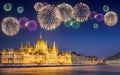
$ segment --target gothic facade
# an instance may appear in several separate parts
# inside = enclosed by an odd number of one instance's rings
[[[14,64],[69,64],[73,63],[71,61],[71,54],[68,52],[59,52],[58,48],[55,43],[55,41],[51,47],[48,47],[47,41],[45,41],[42,39],[42,35],[40,35],[40,39],[36,41],[35,45],[33,46],[30,45],[30,42],[27,42],[26,45],[23,45],[21,42],[21,46],[19,50],[10,49],[6,50],[4,50],[0,53],[2,53],[2,59],[1,59],[3,64],[9,64],[7,63]]]

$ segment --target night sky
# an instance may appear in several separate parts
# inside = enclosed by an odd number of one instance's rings
[[[0,23],[2,22],[3,18],[10,16],[14,17],[18,19],[22,17],[26,17],[31,20],[36,20],[39,26],[39,24],[37,20],[37,13],[34,9],[34,3],[39,1],[42,2],[46,2],[50,4],[52,4],[56,6],[59,4],[64,2],[69,4],[73,6],[77,3],[82,2],[88,5],[89,6],[91,11],[96,11],[96,12],[105,14],[104,10],[103,12],[103,7],[104,5],[108,5],[110,8],[110,10],[116,12],[118,15],[118,21],[116,25],[112,27],[108,27],[104,22],[98,22],[94,20],[89,20],[85,22],[80,24],[80,28],[79,29],[67,28],[64,25],[64,23],[60,23],[62,24],[57,28],[55,30],[49,31],[45,30],[40,28],[40,25],[36,31],[30,31],[26,29],[20,29],[20,30],[17,35],[11,37],[4,34],[1,29],[1,25],[0,28],[0,50],[5,49],[12,48],[19,49],[21,41],[25,44],[28,41],[32,42],[31,43],[31,45],[33,45],[35,41],[39,39],[40,33],[42,32],[44,40],[47,40],[50,47],[53,43],[54,40],[58,46],[59,50],[59,51],[63,51],[67,50],[71,52],[75,50],[78,54],[79,53],[87,55],[95,55],[101,58],[106,58],[104,57],[110,56],[120,51],[120,23],[119,19],[120,15],[119,0],[0,0]],[[13,7],[11,11],[9,12],[4,11],[3,6],[3,5],[8,2],[11,3]],[[17,13],[17,11],[16,11],[18,6],[23,6],[24,8],[24,12],[21,14]],[[98,29],[94,29],[93,26],[94,23],[98,23],[99,24],[99,28]]]

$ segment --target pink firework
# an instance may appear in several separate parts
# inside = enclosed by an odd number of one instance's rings
[[[25,28],[26,26],[25,27],[26,22],[28,22],[30,20],[25,17],[23,17],[19,19],[20,27],[21,28]]]
[[[104,17],[105,16],[101,13],[99,13],[95,15],[96,22],[97,21],[99,22],[103,21]]]
[[[46,2],[43,3],[45,9],[49,4]]]
[[[37,29],[38,25],[36,21],[32,20],[27,22],[26,22],[25,26],[31,31],[33,31]]]
[[[92,11],[89,17],[90,20],[95,20],[95,16],[97,13],[98,12]]]

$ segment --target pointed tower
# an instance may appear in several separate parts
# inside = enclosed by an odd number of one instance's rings
[[[55,53],[58,54],[58,49],[55,43],[55,40],[52,47],[52,48]]]
[[[56,49],[56,45],[54,40],[53,47],[52,47],[54,51]]]
[[[36,43],[35,40],[33,45],[35,48]]]
[[[28,46],[30,46],[30,41],[28,41]]]
[[[21,49],[23,46],[23,44],[21,40]]]
[[[29,42],[27,40],[26,45],[27,46],[29,46]]]
[[[28,45],[26,41],[26,47]]]
[[[42,32],[40,35],[40,39],[42,39]]]
[[[46,41],[46,45],[48,48],[47,39]]]
[[[24,46],[22,41],[21,40],[21,45],[20,50],[23,51],[24,51],[25,46]]]
[[[46,46],[47,44],[47,39],[46,41]]]

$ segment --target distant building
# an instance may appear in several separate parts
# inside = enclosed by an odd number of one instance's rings
[[[120,64],[120,52],[116,53],[115,55],[105,58],[104,60],[106,64]]]
[[[105,60],[105,63],[108,64],[120,64],[120,59],[116,59],[118,60]]]
[[[85,59],[83,55],[79,54],[76,54],[76,52],[72,52],[71,55],[72,59],[72,63],[75,64],[82,64],[83,60]]]
[[[85,56],[82,54],[76,54],[76,52],[72,52],[71,55],[73,65],[74,64],[98,64],[99,62],[97,57],[95,56]]]
[[[42,35],[40,35],[40,39],[35,42],[37,43],[33,46],[30,45],[30,42],[27,42],[26,45],[21,44],[20,50],[9,49],[7,50],[3,50],[1,54],[2,60],[2,64],[69,64],[73,63],[71,61],[71,54],[68,52],[63,52],[60,54],[58,50],[58,48],[55,43],[55,41],[51,47],[48,47],[47,42],[46,40],[46,42],[42,39]]]

